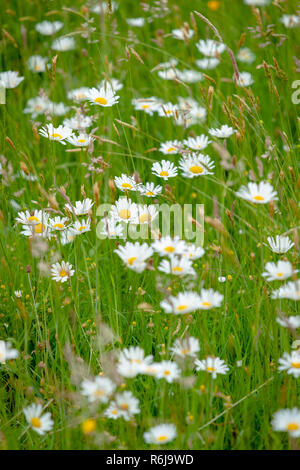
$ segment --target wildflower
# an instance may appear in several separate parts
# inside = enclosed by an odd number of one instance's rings
[[[64,126],[68,127],[73,130],[80,130],[85,129],[91,126],[92,125],[92,121],[91,117],[82,115],[83,114],[78,113],[75,117],[64,119],[63,124]]]
[[[14,291],[14,293],[17,298],[21,298],[22,297],[22,293],[21,290],[16,290],[18,291]]]
[[[158,72],[158,76],[163,79],[166,80],[173,80],[177,78],[179,78],[179,71],[174,67],[172,67],[168,69],[159,70]]]
[[[115,237],[122,237],[123,235],[123,226],[121,223],[117,223],[113,218],[106,218],[108,217],[101,219],[102,226],[102,230],[99,234],[107,236],[108,238]]]
[[[292,276],[293,272],[297,272],[298,271],[293,271],[293,267],[290,262],[286,261],[278,261],[278,263],[269,262],[265,264],[265,269],[266,271],[261,275],[264,277],[269,281],[280,280],[284,280]]]
[[[70,205],[71,204],[66,204],[65,206],[71,213],[74,210],[75,215],[79,216],[88,214],[92,207],[94,203],[90,198],[85,198],[87,199],[83,199],[83,201],[76,201],[75,203],[75,207]]]
[[[189,178],[193,178],[197,176],[202,176],[214,173],[210,170],[215,167],[214,163],[209,156],[199,153],[192,153],[186,157],[182,157],[179,162],[179,166],[182,171],[182,176]]]
[[[183,276],[188,275],[195,276],[196,274],[192,266],[192,261],[184,257],[170,256],[170,260],[162,260],[159,266],[158,265],[158,270],[167,274],[171,274],[179,276]]]
[[[196,60],[195,62],[197,66],[198,67],[203,70],[211,70],[215,68],[219,65],[220,62],[218,58],[213,57],[211,58],[205,58]]]
[[[277,254],[285,253],[291,249],[294,245],[294,243],[290,241],[290,239],[289,238],[282,235],[276,235],[275,239],[272,237],[268,237],[267,240],[271,249],[274,253],[279,253]]]
[[[154,97],[153,97],[148,98],[132,99],[132,106],[133,104],[135,110],[141,110],[152,116],[154,112],[157,112],[162,103],[158,98]]]
[[[158,109],[158,115],[162,117],[166,117],[169,118],[171,117],[176,118],[179,110],[177,105],[171,104],[173,103],[168,102],[168,103],[162,103]]]
[[[73,275],[75,271],[72,269],[72,265],[68,262],[63,261],[60,263],[56,263],[52,264],[51,269],[52,279],[58,282],[62,283],[67,281]]]
[[[145,23],[145,18],[141,17],[139,18],[127,18],[126,21],[129,26],[136,27],[143,27]]]
[[[169,161],[165,160],[160,161],[162,162],[157,162],[153,163],[151,170],[153,174],[166,180],[177,175],[177,169],[173,163]]]
[[[256,57],[254,53],[248,48],[244,47],[246,48],[240,48],[236,56],[238,61],[243,62],[249,64],[253,63],[255,61]]]
[[[161,256],[181,255],[185,252],[186,248],[186,243],[177,236],[173,238],[169,237],[171,236],[167,236],[154,241],[152,244],[153,249]]]
[[[79,102],[83,101],[87,99],[86,96],[89,89],[88,87],[82,87],[68,91],[67,96],[68,99],[73,100],[77,102]]]
[[[151,365],[153,360],[152,355],[146,356],[143,348],[131,346],[122,350],[120,354],[118,366],[117,368],[120,375],[130,378],[134,377],[140,373],[143,373],[144,369]]]
[[[77,147],[86,147],[90,145],[95,139],[94,137],[81,133],[77,136],[73,134],[65,140],[71,144]]]
[[[91,104],[98,105],[104,107],[110,107],[118,103],[119,101],[119,96],[115,95],[115,93],[110,86],[106,88],[102,87],[100,89],[94,88],[90,88],[86,93],[86,97],[90,102]]]
[[[208,356],[207,358],[203,360],[195,359],[196,370],[199,371],[205,371],[211,373],[214,380],[218,374],[226,375],[229,369],[227,365],[226,365],[224,361],[217,357],[218,358]]]
[[[17,350],[12,348],[11,349],[11,344],[10,342],[6,342],[2,340],[0,340],[0,364],[6,364],[4,363],[8,360],[17,358],[19,354]]]
[[[54,423],[51,417],[50,411],[42,415],[43,408],[42,410],[42,405],[38,404],[33,404],[23,409],[23,412],[27,421],[31,428],[39,434],[42,435],[49,431],[53,428]]]
[[[234,74],[233,78],[238,86],[242,87],[246,87],[249,86],[254,83],[254,80],[252,76],[249,72],[240,72],[238,78],[236,78]]]
[[[139,221],[137,220],[138,214],[138,209],[137,204],[132,202],[131,199],[127,199],[126,197],[120,197],[111,208],[110,214],[112,218],[119,222],[132,223],[136,223]]]
[[[160,424],[149,429],[149,431],[145,432],[144,435],[144,439],[147,444],[155,444],[162,445],[167,443],[175,439],[177,434],[175,425],[173,424]]]
[[[61,52],[75,49],[76,45],[75,41],[73,37],[60,37],[53,41],[51,48],[56,51],[60,51]]]
[[[284,353],[282,358],[279,359],[279,364],[278,370],[282,371],[286,370],[289,375],[293,375],[297,379],[300,375],[300,352],[298,351],[294,351],[290,354],[286,353],[287,352]]]
[[[181,40],[188,40],[192,38],[194,34],[194,32],[192,29],[182,28],[180,29],[173,29],[171,33],[173,38]]]
[[[300,316],[290,316],[288,317],[282,317],[284,318],[278,317],[276,319],[277,323],[284,327],[288,328],[297,329],[300,327]]]
[[[64,145],[66,145],[66,142],[64,141],[72,135],[72,129],[69,128],[61,125],[56,128],[51,124],[47,124],[39,130],[39,134],[51,140],[54,140],[59,142]]]
[[[221,128],[212,128],[208,130],[209,134],[215,137],[222,138],[227,138],[234,134],[237,131],[231,127],[227,125],[222,125]]]
[[[63,23],[59,21],[49,22],[51,21],[44,21],[40,23],[37,23],[35,26],[36,31],[43,35],[52,35],[59,31],[63,26]]]
[[[141,224],[151,224],[154,219],[158,216],[158,212],[155,206],[156,205],[138,205],[138,222]]]
[[[297,15],[291,14],[293,15],[284,14],[280,19],[281,23],[287,28],[294,28],[300,25],[300,17]]]
[[[211,289],[202,289],[200,293],[200,304],[199,308],[202,309],[206,310],[217,307],[220,307],[223,301],[224,296],[218,292],[217,292],[210,288]]]
[[[176,362],[169,361],[165,360],[164,360],[159,363],[159,364],[156,376],[158,379],[163,378],[169,383],[171,383],[179,377],[180,377],[180,370]]]
[[[97,421],[94,419],[85,419],[81,424],[81,428],[83,433],[87,435],[90,434],[96,430],[97,426]]]
[[[116,177],[114,178],[115,184],[117,188],[123,191],[136,191],[138,186],[136,182],[133,177],[127,176],[126,174],[122,174],[121,177]]]
[[[76,220],[73,225],[69,227],[69,230],[70,234],[79,235],[83,233],[87,232],[91,230],[90,228],[91,220],[90,218],[85,219],[80,220],[82,221]]]
[[[148,182],[144,185],[142,185],[138,187],[138,189],[143,196],[152,197],[158,196],[162,191],[162,186],[158,185],[156,185],[152,182]]]
[[[117,419],[125,416],[123,410],[119,409],[115,402],[116,401],[112,401],[107,409],[105,410],[104,415],[105,416],[111,419]]]
[[[0,75],[0,85],[5,88],[8,89],[12,89],[17,87],[24,79],[24,77],[20,76],[18,76],[19,72],[9,71],[5,71],[7,72],[1,72]]]
[[[189,259],[191,260],[195,260],[201,258],[204,254],[205,252],[203,248],[202,247],[190,244],[186,245],[186,248],[183,254],[185,256]]]
[[[91,11],[94,13],[99,14],[103,14],[112,13],[118,8],[118,4],[116,1],[112,0],[109,2],[109,6],[108,3],[105,1],[99,2],[91,8]]]
[[[118,246],[120,247],[114,251],[120,257],[127,267],[139,273],[141,273],[146,268],[147,262],[146,262],[149,257],[152,256],[153,252],[152,248],[147,245],[147,243],[140,244],[139,242],[131,243],[133,242],[128,242],[123,246]]]
[[[180,314],[184,314],[192,312],[200,308],[200,297],[197,293],[193,292],[182,292],[175,297],[171,296],[164,300],[160,304],[161,308],[167,313]]]
[[[277,194],[273,187],[268,181],[262,181],[257,184],[253,182],[249,182],[247,186],[242,186],[239,191],[236,192],[236,195],[241,198],[257,204],[265,204],[271,201],[278,199]]]
[[[34,55],[30,57],[27,62],[28,69],[36,73],[44,72],[46,69],[46,67],[48,59],[47,57],[43,57],[39,55]]]
[[[200,350],[199,340],[194,337],[190,336],[182,340],[177,339],[174,343],[174,344],[170,349],[171,352],[176,355],[183,358],[190,357],[195,357]]]
[[[195,70],[191,70],[187,69],[188,70],[183,70],[177,71],[177,75],[180,81],[181,80],[182,82],[191,83],[195,83],[203,80],[203,74],[200,72]]]
[[[212,142],[206,135],[202,134],[201,135],[194,138],[190,137],[189,136],[187,140],[186,138],[183,142],[187,147],[193,150],[202,150],[204,149]]]
[[[31,212],[27,210],[24,212],[22,211],[18,212],[18,216],[16,218],[16,222],[18,222],[24,225],[34,225],[38,224],[43,223],[47,224],[48,222],[49,217],[47,213],[46,213],[42,210],[35,210]]]
[[[83,380],[81,384],[81,394],[87,397],[89,402],[93,402],[98,401],[102,403],[107,403],[110,397],[115,390],[116,386],[109,378],[105,377],[96,376],[93,380],[87,379]]]
[[[167,141],[161,144],[159,150],[161,152],[164,154],[176,154],[180,152],[181,148],[181,143],[177,140],[173,140],[175,141]]]
[[[206,39],[208,40],[201,40],[197,43],[196,44],[197,49],[204,55],[208,57],[214,57],[217,55],[215,54],[220,54],[224,52],[226,48],[225,44],[215,41],[211,39]]]
[[[275,431],[284,431],[289,433],[291,437],[296,438],[300,437],[300,410],[295,407],[292,409],[282,409],[278,411],[274,414],[272,422],[272,426]]]
[[[99,88],[103,88],[105,89],[109,88],[115,93],[121,89],[123,88],[123,83],[119,81],[120,80],[114,78],[110,78],[109,80],[104,79],[100,82],[99,87]]]
[[[126,391],[122,393],[117,393],[115,396],[115,401],[113,402],[118,409],[122,411],[122,415],[127,422],[130,418],[131,418],[136,414],[140,413],[139,402],[139,400],[135,397],[134,396],[131,391]]]
[[[57,216],[53,219],[49,219],[49,225],[53,231],[54,230],[61,231],[66,229],[66,225],[68,221],[68,218],[64,217]]]
[[[297,301],[298,300],[300,300],[300,281],[299,279],[295,281],[296,282],[291,281],[281,287],[277,290],[272,293],[271,297],[272,299],[276,299],[285,298]]]
[[[39,115],[44,113],[49,110],[49,100],[45,98],[39,97],[34,97],[36,98],[32,98],[27,101],[26,106],[23,111],[23,113],[27,114],[31,114],[32,118],[36,118]]]

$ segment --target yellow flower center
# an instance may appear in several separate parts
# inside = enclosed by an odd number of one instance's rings
[[[119,414],[118,413],[118,412],[115,408],[113,411],[112,409],[112,414],[115,415]]]
[[[147,104],[145,104],[143,105],[142,106],[143,109],[148,109],[149,107],[149,105]]]
[[[168,246],[164,248],[164,252],[165,251],[169,253],[171,253],[175,251],[175,248],[172,246]]]
[[[172,270],[175,272],[182,272],[183,268],[179,266],[176,266],[175,268],[174,266]]]
[[[166,171],[161,171],[160,174],[160,176],[168,176],[168,172]]]
[[[163,435],[162,435],[158,437],[157,440],[159,442],[163,442],[167,440],[167,436]]]
[[[38,218],[34,216],[30,216],[28,219],[28,221],[31,221],[29,222],[34,221],[39,222],[39,219]]]
[[[132,185],[131,185],[128,183],[122,183],[122,187],[125,188],[132,189]]]
[[[297,423],[293,422],[289,423],[287,426],[287,430],[290,431],[297,431],[299,429],[299,425]]]
[[[264,199],[265,198],[259,195],[257,195],[252,198],[258,201],[263,201]]]
[[[129,219],[131,216],[131,214],[129,210],[127,209],[124,209],[120,210],[119,214],[120,218],[125,219]]]
[[[190,354],[190,349],[186,348],[182,348],[184,349],[181,349],[181,353],[184,355],[188,354],[189,352]]]
[[[86,229],[86,226],[80,226],[78,229],[78,231],[81,231]]]
[[[97,398],[101,397],[105,394],[103,390],[101,389],[99,389],[94,392],[94,396]]]
[[[151,219],[150,218],[149,214],[145,213],[146,214],[143,214],[139,217],[140,223],[144,223],[145,222],[149,220],[147,219]]]
[[[88,419],[84,421],[81,426],[84,434],[89,434],[93,432],[96,428],[97,427],[97,423],[96,420],[92,419]]]
[[[171,147],[166,151],[171,152],[178,150],[174,147]]]
[[[300,367],[300,362],[292,362],[291,364],[293,368],[299,369]]]
[[[102,104],[100,105],[105,105],[107,104],[107,100],[105,98],[101,97],[97,97],[94,101],[97,103]]]
[[[200,166],[196,165],[193,166],[188,169],[193,173],[196,174],[200,174],[204,171],[203,170]]]
[[[46,228],[44,224],[38,223],[40,224],[35,225],[34,229],[35,233],[43,233],[43,232],[45,229]]]
[[[133,263],[137,258],[138,257],[132,257],[128,259],[128,264],[131,266]]]
[[[59,138],[57,139],[62,139],[62,136],[61,135],[57,133],[53,133],[52,135],[51,133],[51,137],[55,138],[53,139]]]
[[[178,311],[182,311],[186,309],[188,306],[186,305],[179,305],[177,308]]]
[[[282,272],[278,272],[277,275],[278,277],[282,277],[283,275],[283,273]]]
[[[61,277],[66,277],[67,275],[67,271],[62,269],[59,274],[60,274]]]
[[[145,194],[148,196],[152,196],[155,194],[153,192],[149,191]]]
[[[60,223],[58,223],[54,225],[53,228],[60,228],[58,229],[64,228],[64,225]]]
[[[127,403],[123,403],[122,405],[121,403],[121,408],[126,411],[129,409],[129,405]]]
[[[209,367],[208,365],[207,370],[207,371],[211,372],[215,372],[217,370],[213,367]]]
[[[78,139],[78,143],[85,143],[86,141],[86,139]]]
[[[210,0],[212,1],[209,1],[207,5],[210,10],[214,11],[218,10],[219,6],[220,6],[220,2],[215,0]]]
[[[212,305],[210,302],[207,302],[206,301],[202,302],[203,307],[204,306],[208,306],[208,307]]]
[[[40,428],[41,426],[41,420],[37,417],[32,417],[30,421],[32,426],[36,428]]]
[[[164,375],[168,376],[169,374],[170,376],[170,372],[171,371],[168,370],[164,371]]]

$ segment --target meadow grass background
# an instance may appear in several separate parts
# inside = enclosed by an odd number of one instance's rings
[[[292,83],[298,77],[293,56],[300,56],[296,29],[287,29],[278,21],[283,12],[277,6],[269,5],[261,9],[264,26],[275,23],[275,32],[288,36],[279,48],[279,39],[270,35],[270,46],[260,49],[261,39],[253,37],[248,27],[257,25],[250,7],[237,0],[221,1],[217,11],[210,11],[206,1],[168,0],[169,13],[140,28],[129,28],[125,19],[145,15],[139,2],[121,0],[117,11],[104,17],[92,14],[90,42],[80,34],[88,14],[83,1],[2,0],[1,26],[11,37],[2,32],[0,44],[1,70],[17,70],[26,78],[16,89],[6,91],[6,105],[1,105],[1,152],[18,172],[23,161],[38,178],[36,183],[17,178],[9,186],[1,184],[0,339],[12,339],[20,354],[18,359],[0,368],[0,449],[74,449],[105,448],[146,449],[142,433],[155,422],[173,422],[177,427],[178,437],[164,448],[183,449],[286,449],[292,446],[285,434],[273,432],[270,424],[274,411],[299,405],[299,380],[277,371],[277,364],[284,351],[289,351],[295,338],[275,321],[280,311],[288,315],[297,314],[296,301],[269,299],[273,285],[261,277],[265,262],[280,259],[264,245],[268,236],[288,232],[295,241],[299,224],[298,121],[299,106],[291,103]],[[227,171],[220,164],[220,156],[211,146],[207,152],[216,162],[215,175],[189,180],[179,176],[167,182],[177,203],[205,203],[205,216],[219,217],[225,229],[224,233],[205,223],[204,257],[195,263],[197,274],[196,286],[212,287],[225,295],[223,307],[181,318],[163,313],[159,307],[167,287],[167,280],[150,270],[140,274],[127,270],[114,252],[116,240],[98,240],[95,228],[98,221],[94,211],[93,230],[66,246],[49,243],[48,260],[57,253],[75,266],[75,274],[66,286],[41,275],[27,239],[15,224],[16,211],[9,201],[16,200],[23,210],[47,207],[46,194],[55,194],[61,208],[65,202],[56,189],[64,185],[71,201],[82,200],[81,185],[85,188],[86,195],[94,200],[93,185],[99,183],[100,203],[113,201],[117,196],[110,188],[109,178],[137,171],[143,181],[157,181],[150,170],[153,161],[162,159],[158,151],[146,152],[168,140],[186,138],[191,130],[198,134],[228,122],[223,103],[229,106],[231,116],[244,130],[244,136],[227,140],[227,149],[239,164]],[[200,357],[210,354],[221,357],[230,367],[229,373],[212,382],[209,374],[197,373],[192,388],[143,376],[126,381],[126,388],[141,400],[141,413],[129,422],[105,419],[79,402],[64,351],[68,342],[74,354],[86,362],[94,375],[101,370],[108,352],[117,351],[129,345],[139,345],[157,360],[170,358],[169,346],[186,331],[200,340]],[[176,56],[182,68],[196,68],[193,61],[200,57],[193,40],[189,44],[163,35],[188,21],[193,10],[201,12],[217,27],[225,42],[236,54],[241,35],[246,32],[245,43],[257,56],[254,65],[239,64],[239,69],[251,72],[255,80],[252,99],[247,89],[237,88],[231,80],[233,71],[229,56],[224,53],[220,67],[204,73],[213,78],[189,86],[191,96],[207,107],[208,87],[213,86],[213,102],[205,123],[186,130],[169,120],[135,111],[131,103],[132,98],[155,96],[175,103],[179,96],[189,96],[185,85],[160,79],[151,68]],[[105,76],[118,78],[124,83],[119,104],[111,108],[91,107],[91,114],[99,116],[92,127],[98,127],[96,134],[119,144],[95,142],[94,156],[101,155],[110,166],[104,174],[85,177],[86,169],[82,164],[90,159],[87,151],[69,152],[61,145],[38,136],[28,116],[23,114],[26,101],[43,88],[54,102],[66,101],[66,91],[81,86],[94,86]],[[75,51],[59,52],[54,79],[52,73],[32,74],[25,65],[32,54],[53,57],[57,54],[49,48],[53,38],[39,35],[33,26],[43,19],[63,21],[64,27],[56,36],[73,33],[77,44]],[[269,178],[279,195],[278,212],[273,212],[267,205],[255,206],[235,197],[234,191],[249,181],[249,174],[254,174],[258,180]],[[41,437],[31,431],[23,432],[27,426],[21,409],[37,399],[46,402],[55,422],[54,430]],[[99,318],[114,330],[115,340],[99,349],[95,343]],[[275,69],[270,69],[280,100],[270,90],[270,83],[263,68],[255,68],[264,61],[274,66],[274,56],[285,76],[277,77]],[[98,431],[91,436],[83,436],[79,423],[92,415],[98,416]],[[198,39],[213,35],[206,24],[195,15]],[[261,171],[255,158],[265,154],[267,136],[275,146],[270,159],[261,159]],[[295,12],[298,1],[280,2],[284,11]],[[154,308],[150,313],[137,307],[144,301]],[[125,51],[132,46],[144,63]],[[138,131],[122,126],[115,119],[134,125]],[[285,256],[296,264],[296,250]],[[14,290],[23,290],[22,299],[15,300]],[[218,282],[218,276],[230,276],[223,285]],[[44,125],[44,117],[37,117],[38,128]],[[104,430],[113,438],[103,443]],[[53,117],[53,125],[61,123],[62,117]],[[223,415],[209,425],[205,424],[224,411]],[[234,205],[232,221],[228,215]]]

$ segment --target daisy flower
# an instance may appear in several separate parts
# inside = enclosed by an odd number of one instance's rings
[[[138,205],[138,220],[139,224],[151,224],[154,219],[158,216],[158,212],[155,205]]]
[[[208,131],[210,135],[219,138],[227,138],[231,136],[238,131],[235,130],[235,129],[227,125],[222,125],[221,128],[212,128]]]
[[[101,88],[105,88],[103,89],[109,88],[113,91],[115,92],[118,91],[124,87],[123,83],[119,81],[120,80],[113,78],[108,79],[110,80],[104,79],[100,82],[100,83],[98,87]]]
[[[198,67],[202,70],[211,70],[215,68],[219,65],[220,61],[217,58],[213,57],[214,58],[205,58],[196,60],[195,62],[197,66]]]
[[[19,353],[16,349],[11,348],[11,344],[10,342],[6,342],[2,340],[0,340],[0,364],[5,364],[6,361],[12,359],[14,359],[18,357]]]
[[[184,257],[170,256],[170,260],[162,260],[159,266],[158,265],[158,270],[167,274],[171,274],[181,276],[188,275],[195,276],[196,274],[192,266],[192,261]]]
[[[135,110],[141,110],[152,116],[154,112],[157,112],[160,107],[162,103],[158,98],[154,97],[153,97],[148,98],[132,99],[132,106],[133,104]]]
[[[284,14],[280,19],[281,23],[287,28],[294,28],[300,25],[300,17],[296,15],[292,14],[293,15]]]
[[[292,409],[282,409],[276,412],[273,417],[272,424],[273,430],[277,431],[281,431],[288,432],[291,437],[296,438],[300,437],[300,410],[295,407]]]
[[[144,185],[140,185],[138,189],[140,193],[144,196],[151,197],[155,197],[162,193],[162,186],[158,185],[156,185],[152,182],[148,182]]]
[[[48,222],[49,217],[47,213],[46,213],[42,210],[35,210],[31,212],[27,210],[24,212],[22,211],[18,212],[18,216],[16,218],[16,222],[20,223],[24,225],[33,225],[43,223],[47,224]]]
[[[117,9],[119,5],[116,1],[112,0],[110,2],[109,1],[110,7],[106,1],[99,2],[92,7],[91,10],[92,12],[97,14],[112,13]]]
[[[241,62],[250,64],[254,62],[256,58],[255,54],[248,48],[244,47],[246,48],[240,48],[236,56],[237,60]]]
[[[63,26],[63,23],[59,21],[49,22],[51,21],[42,21],[44,22],[37,23],[35,26],[36,31],[43,35],[52,35],[59,31]]]
[[[67,142],[77,147],[86,147],[90,145],[95,139],[95,138],[89,135],[82,133],[81,132],[78,136],[74,135],[74,134],[67,138]]]
[[[28,69],[36,73],[44,72],[46,69],[46,67],[48,59],[47,57],[43,57],[39,55],[33,55],[28,59],[27,64]]]
[[[69,118],[64,119],[63,124],[63,125],[72,129],[73,130],[78,130],[85,129],[91,126],[92,125],[92,121],[91,117],[82,115],[83,114],[77,114],[75,117]]]
[[[115,177],[114,180],[115,184],[117,188],[123,191],[136,191],[138,186],[134,178],[125,174],[122,174],[121,177]]]
[[[23,111],[23,113],[27,114],[31,114],[32,118],[36,118],[39,115],[44,113],[48,110],[49,106],[49,103],[48,99],[43,98],[39,97],[34,97],[36,98],[32,98],[27,101],[26,106]]]
[[[120,197],[111,208],[110,215],[114,219],[119,222],[132,223],[137,223],[138,212],[138,208],[137,204],[132,202],[131,199],[127,199],[126,197]]]
[[[69,227],[69,230],[70,234],[77,235],[90,231],[91,229],[90,230],[91,219],[88,217],[85,221],[85,219],[80,220],[82,221],[76,220],[73,225]]]
[[[152,248],[147,245],[147,243],[140,244],[139,242],[131,243],[133,242],[127,242],[124,247],[120,245],[118,249],[114,250],[116,254],[120,257],[127,267],[139,273],[145,270],[147,263],[148,257],[152,256],[153,252]]]
[[[91,88],[87,91],[86,95],[86,99],[88,99],[89,100],[91,104],[98,105],[104,107],[110,107],[118,103],[119,101],[119,96],[115,95],[115,93],[112,89],[111,87],[107,87],[106,89],[103,87],[99,89],[95,88]]]
[[[238,79],[234,74],[233,79],[239,87],[245,87],[249,86],[254,83],[254,80],[250,72],[241,72],[240,71]]]
[[[153,250],[159,254],[161,256],[181,255],[185,252],[186,248],[186,243],[177,236],[178,237],[171,238],[170,236],[166,236],[154,241],[152,244]]]
[[[149,429],[149,431],[145,432],[144,435],[144,439],[147,444],[163,445],[175,439],[177,435],[176,428],[174,424],[160,424]]]
[[[81,394],[87,397],[89,402],[94,402],[98,401],[102,403],[107,403],[110,397],[113,393],[115,391],[116,385],[108,378],[100,376],[96,376],[93,380],[87,379],[83,380],[81,384]]]
[[[136,27],[143,27],[145,23],[145,18],[141,17],[139,18],[127,18],[126,21],[129,26]]]
[[[205,371],[211,373],[214,380],[218,374],[226,375],[229,369],[227,365],[226,365],[224,361],[217,357],[218,358],[208,356],[207,358],[203,360],[195,359],[196,370],[199,371]]]
[[[182,82],[191,83],[195,83],[203,80],[203,75],[200,71],[185,69],[187,70],[183,70],[177,71],[177,76]]]
[[[200,293],[200,303],[199,308],[205,310],[212,309],[210,308],[220,307],[223,301],[224,297],[223,295],[216,291],[210,288],[211,289],[202,289]]]
[[[281,287],[277,290],[272,292],[271,298],[274,299],[287,298],[295,301],[300,300],[300,281],[299,279],[295,281],[291,281]]]
[[[294,243],[290,241],[289,237],[288,237],[281,235],[276,235],[275,239],[272,237],[268,237],[267,240],[272,251],[275,253],[279,254],[288,252],[294,245]]]
[[[47,111],[51,114],[55,116],[62,116],[66,114],[69,110],[70,108],[63,103],[62,102],[58,103],[54,103],[49,101],[48,103],[48,107]]]
[[[172,67],[172,68],[160,70],[157,72],[159,77],[165,80],[174,80],[175,78],[179,78],[179,71],[174,67]]]
[[[248,201],[258,204],[265,204],[271,201],[278,199],[277,194],[273,187],[268,181],[262,181],[257,184],[253,182],[249,182],[247,186],[242,186],[239,191],[235,192],[237,196]]]
[[[198,294],[194,292],[181,292],[176,297],[170,296],[165,300],[160,303],[161,308],[167,313],[180,314],[184,314],[192,312],[198,310],[200,306],[200,298]]]
[[[184,358],[189,357],[195,357],[200,350],[199,340],[196,338],[191,336],[181,340],[177,339],[174,343],[170,350],[174,355]]]
[[[125,377],[130,378],[134,377],[140,373],[143,373],[144,369],[151,365],[153,360],[153,355],[145,356],[144,350],[138,346],[136,347],[131,346],[122,350],[119,357],[119,362],[117,367],[119,374]]]
[[[183,141],[184,145],[193,150],[201,150],[205,149],[212,141],[205,135],[203,134],[199,136],[198,136],[195,138],[189,137]]]
[[[49,431],[53,428],[54,423],[51,417],[50,411],[42,415],[43,410],[41,404],[33,404],[23,409],[23,412],[27,421],[31,428],[39,434],[42,435]]]
[[[173,38],[181,40],[188,40],[192,38],[194,34],[194,32],[192,29],[182,28],[180,29],[173,29],[171,33]]]
[[[247,5],[262,6],[266,5],[270,3],[270,0],[244,0],[244,3]]]
[[[112,401],[107,409],[105,410],[104,415],[105,416],[108,418],[113,419],[124,418],[124,411],[119,408],[118,407],[115,402],[116,401]]]
[[[66,229],[66,224],[67,224],[69,219],[67,217],[63,217],[57,216],[53,218],[55,219],[49,219],[49,225],[53,231],[61,231]]]
[[[164,180],[168,180],[169,178],[177,176],[177,172],[178,172],[177,168],[172,162],[165,160],[160,161],[162,162],[157,162],[153,163],[151,170],[153,174],[164,179]]]
[[[139,400],[133,395],[131,391],[124,391],[124,392],[116,394],[114,403],[118,409],[119,409],[123,412],[123,416],[126,421],[127,421],[135,415],[140,413],[139,402]]]
[[[217,55],[215,54],[220,54],[224,52],[226,48],[225,44],[215,41],[211,39],[206,39],[208,40],[201,40],[197,43],[196,44],[197,49],[205,56],[210,57],[214,57]]]
[[[278,261],[278,263],[270,262],[266,263],[265,268],[266,271],[261,275],[266,278],[267,281],[282,280],[284,280],[292,276],[293,272],[299,272],[297,270],[293,271],[293,267],[291,263],[287,261]]]
[[[52,264],[51,269],[52,279],[58,282],[62,283],[67,281],[73,275],[75,271],[72,269],[72,265],[68,262],[63,261],[60,263],[56,263]]]
[[[159,363],[158,371],[157,369],[156,377],[159,379],[164,378],[168,383],[172,383],[175,380],[180,377],[180,370],[176,362],[165,360],[164,360]]]
[[[75,49],[76,45],[75,41],[73,37],[60,37],[53,41],[51,48],[56,51],[61,51],[59,52],[67,51]]]
[[[68,91],[67,96],[68,99],[73,100],[77,102],[80,102],[86,100],[86,93],[88,92],[89,88],[87,87],[82,87]]]
[[[116,237],[123,237],[124,228],[122,224],[118,223],[112,218],[108,218],[106,217],[101,220],[102,225],[101,226],[101,230],[100,235],[104,235],[109,238]],[[98,233],[98,226],[97,228],[97,235]]]
[[[297,379],[300,375],[300,352],[296,351],[294,351],[290,354],[286,353],[284,353],[282,358],[279,359],[279,364],[278,370],[283,371],[287,371],[288,375],[293,375]]]
[[[173,103],[168,102],[168,103],[162,103],[158,109],[158,115],[162,117],[166,117],[168,118],[172,117],[177,118],[179,110],[177,105],[171,104]]]
[[[191,260],[195,260],[200,258],[204,255],[205,251],[202,247],[191,244],[187,244],[189,245],[186,245],[186,249],[184,253],[182,254]]]
[[[23,225],[22,228],[21,234],[28,237],[32,238],[33,237],[39,237],[50,238],[51,236],[48,223],[48,218],[46,218],[41,222],[29,225]]]
[[[51,124],[46,124],[45,126],[40,129],[39,130],[39,134],[51,140],[57,141],[64,145],[67,143],[63,141],[68,138],[73,134],[72,129],[69,128],[61,125],[56,128]]]
[[[193,153],[186,157],[182,157],[179,162],[179,166],[182,171],[182,176],[188,178],[193,178],[197,176],[202,176],[214,173],[211,171],[215,166],[214,162],[208,157],[210,156],[199,153]]]
[[[87,198],[82,201],[76,201],[75,203],[75,207],[70,205],[71,204],[66,204],[65,206],[69,211],[73,213],[73,209],[75,214],[75,215],[79,216],[88,214],[92,207],[94,203],[90,198]]]
[[[277,323],[284,327],[288,328],[297,329],[300,327],[300,316],[290,316],[288,317],[283,317],[285,318],[277,317],[276,319]]]
[[[182,149],[182,143],[177,140],[173,140],[175,141],[167,141],[161,144],[159,150],[161,152],[164,154],[175,154],[180,153],[181,147]]]
[[[18,291],[14,291],[14,293],[17,298],[21,298],[22,297],[22,293],[21,290],[16,290]]]
[[[73,235],[75,234],[70,233],[69,229],[67,229],[61,232],[60,241],[61,244],[64,245],[68,244],[73,242],[76,236],[77,235]]]
[[[20,76],[18,76],[20,72],[9,71],[4,72],[0,73],[0,85],[5,88],[8,89],[12,89],[17,87],[24,79],[24,77]]]

